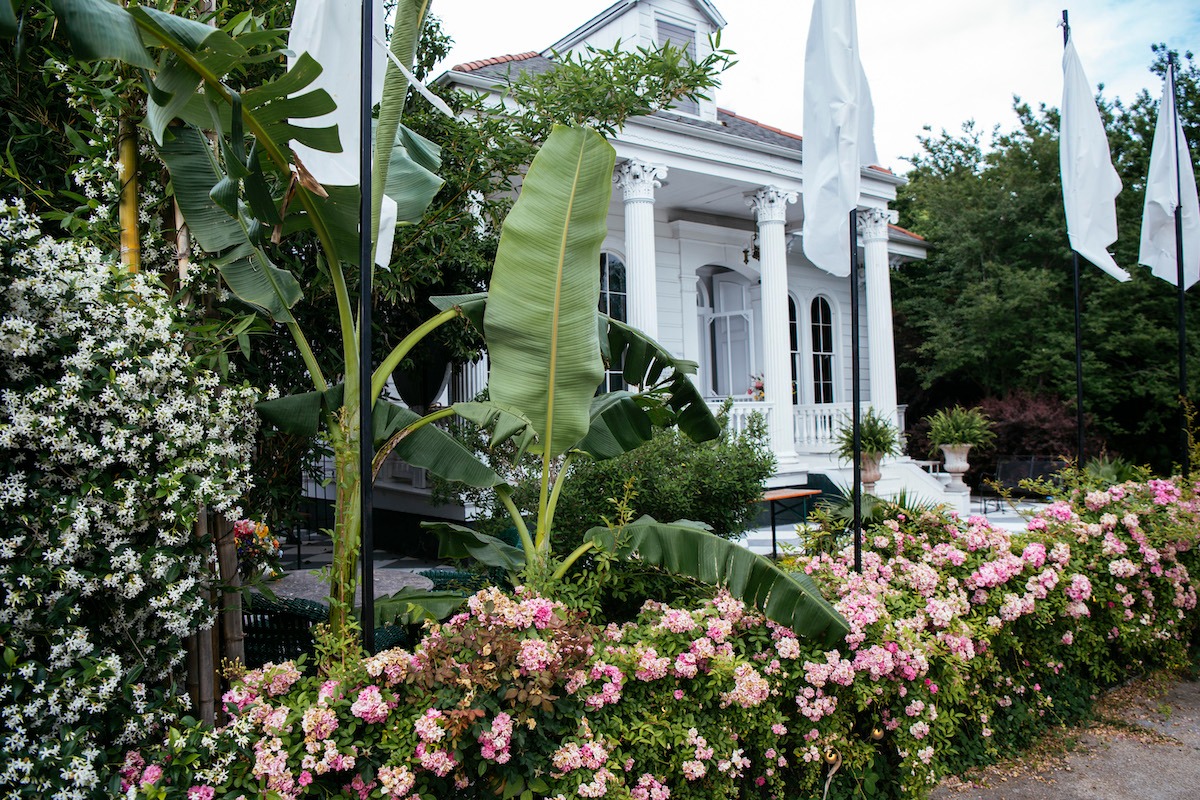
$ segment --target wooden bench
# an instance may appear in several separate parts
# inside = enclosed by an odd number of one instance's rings
[[[768,505],[771,523],[771,556],[773,560],[778,558],[776,526],[776,510],[777,504],[788,510],[788,501],[799,501],[798,506],[801,510],[802,519],[807,517],[809,499],[820,494],[822,490],[796,487],[785,487],[764,492],[760,500]]]

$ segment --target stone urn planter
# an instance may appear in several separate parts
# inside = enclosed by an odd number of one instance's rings
[[[972,444],[944,444],[940,446],[944,459],[944,471],[950,475],[947,491],[953,493],[968,493],[969,487],[964,483],[963,476],[969,468],[968,455]]]
[[[861,478],[864,494],[874,494],[876,482],[881,479],[881,463],[886,454],[881,452],[864,452],[862,456],[861,469]]]

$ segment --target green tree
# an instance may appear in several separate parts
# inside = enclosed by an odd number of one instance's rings
[[[930,258],[907,266],[895,279],[898,381],[913,410],[912,417],[955,402],[970,404],[1017,390],[1073,401],[1075,393],[1072,270],[1062,205],[1057,136],[1060,115],[1052,106],[1035,108],[1015,100],[1016,126],[1006,132],[996,128],[988,138],[970,121],[956,134],[925,135],[897,204],[904,223],[931,241]],[[1166,432],[1177,416],[1175,289],[1136,265],[1145,180],[1159,94],[1142,91],[1129,106],[1099,97],[1115,164],[1125,187],[1117,202],[1120,237],[1113,249],[1117,262],[1133,273],[1133,280],[1121,284],[1085,262],[1081,263],[1084,404],[1096,431],[1113,450],[1163,469],[1170,466],[1175,438]],[[1179,77],[1180,111],[1192,142],[1200,131],[1200,74],[1189,53]],[[1200,342],[1191,319],[1196,301],[1189,299],[1189,336],[1191,352]],[[1166,48],[1156,45],[1153,73],[1165,71]]]

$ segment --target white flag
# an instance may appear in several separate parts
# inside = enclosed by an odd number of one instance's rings
[[[803,109],[803,247],[805,255],[818,267],[837,276],[850,275],[850,212],[858,207],[861,168],[878,162],[873,139],[874,113],[867,81],[860,61],[854,0],[815,0],[806,49]]]
[[[320,183],[332,186],[354,186],[359,184],[361,51],[364,42],[361,33],[361,4],[335,0],[297,0],[288,39],[288,48],[295,54],[288,57],[288,69],[292,67],[300,54],[306,52],[322,66],[322,73],[304,91],[325,89],[337,105],[335,110],[317,118],[290,120],[295,126],[316,128],[337,125],[342,152],[334,153],[314,149],[295,141],[291,142],[291,147],[310,174]],[[369,0],[375,3],[373,24],[372,103],[381,101],[385,66],[383,3],[378,0]],[[385,195],[382,205],[375,260],[378,265],[386,267],[390,258],[397,214],[396,202]]]
[[[1184,289],[1190,288],[1200,277],[1200,206],[1191,156],[1175,107],[1173,64],[1164,83],[1163,96],[1159,108],[1150,160],[1142,225],[1139,262],[1150,267],[1153,275],[1178,286],[1178,279],[1175,219],[1175,207],[1181,207],[1181,216],[1184,262]]]
[[[1064,80],[1060,135],[1060,164],[1067,226],[1071,249],[1118,280],[1129,280],[1129,274],[1117,265],[1106,248],[1117,239],[1115,199],[1121,190],[1121,182],[1113,166],[1105,130],[1088,81],[1078,57],[1072,40],[1069,36],[1063,58]]]

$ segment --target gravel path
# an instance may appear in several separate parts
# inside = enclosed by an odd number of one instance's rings
[[[989,768],[971,782],[949,779],[933,792],[933,800],[1042,800],[1195,800],[1200,797],[1200,682],[1191,681],[1171,684],[1139,682],[1118,690],[1100,703],[1100,722],[1083,727],[1074,750],[1050,755],[1044,760],[1036,759],[1033,767],[1010,764]]]

